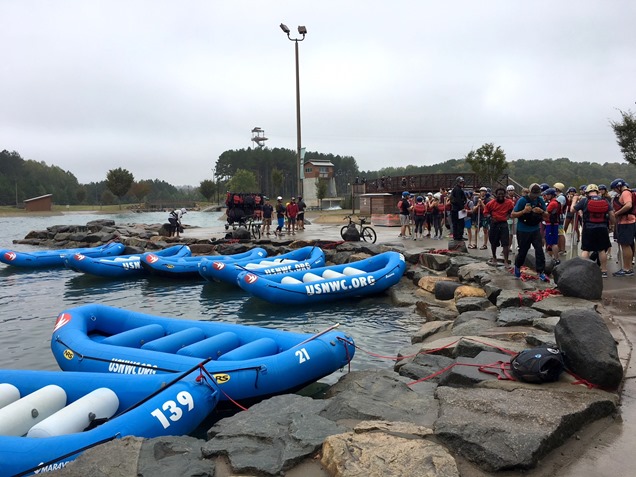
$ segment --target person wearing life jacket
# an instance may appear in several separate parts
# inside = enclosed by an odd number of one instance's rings
[[[424,231],[424,223],[426,219],[427,206],[424,201],[422,196],[417,196],[415,203],[412,207],[412,211],[414,218],[415,229],[413,236],[413,240],[417,240],[419,233],[419,238],[422,239],[424,238],[423,229]]]
[[[282,202],[282,197],[278,195],[277,202],[275,208],[277,219],[277,227],[275,230],[275,235],[282,238],[283,232],[283,227],[285,226],[286,206]]]
[[[546,208],[547,216],[545,223],[545,236],[546,250],[552,257],[555,265],[560,264],[559,255],[559,225],[561,213],[561,206],[557,199],[557,191],[553,188],[548,188],[542,193],[547,204]]]
[[[265,196],[263,197],[264,203],[262,207],[262,234],[270,235],[270,229],[272,222],[272,214],[275,208],[271,204],[269,198]]]
[[[574,208],[575,211],[582,213],[583,221],[581,250],[582,248],[582,258],[590,258],[591,253],[596,252],[600,260],[601,272],[603,278],[607,278],[607,249],[611,248],[611,243],[609,237],[609,228],[613,225],[615,218],[608,201],[599,194],[599,187],[595,184],[588,184],[586,187],[586,196],[577,202]]]
[[[428,192],[425,201],[427,206],[426,219],[425,225],[427,230],[426,238],[431,238],[431,230],[433,227],[433,221],[432,214],[433,212],[432,203],[434,199],[432,192]]]
[[[628,185],[625,180],[618,178],[610,183],[610,188],[618,194],[613,200],[613,207],[616,220],[615,238],[621,248],[623,263],[623,268],[613,274],[613,276],[620,277],[630,277],[634,275],[632,264],[634,241],[634,236],[636,232],[636,210],[634,193],[630,190]]]
[[[298,196],[297,205],[298,205],[297,226],[297,230],[302,231],[306,230],[305,229],[304,224],[304,220],[305,210],[307,206],[302,197],[303,196]]]
[[[291,231],[291,235],[295,235],[296,229],[297,229],[297,225],[298,205],[295,197],[291,197],[291,202],[287,206],[287,213],[289,220],[289,227]]]
[[[477,218],[475,238],[475,242],[477,245],[480,228],[483,230],[483,243],[480,249],[485,250],[488,248],[487,243],[489,243],[488,238],[491,220],[490,215],[485,212],[485,206],[489,203],[491,199],[488,193],[488,189],[482,186],[479,190],[479,194],[475,200],[475,206],[473,210],[473,216]]]
[[[545,265],[545,256],[542,245],[542,239],[539,225],[543,219],[543,215],[546,209],[546,204],[540,195],[541,191],[539,184],[534,183],[530,186],[528,195],[520,197],[510,217],[518,219],[517,226],[517,241],[519,249],[515,259],[514,268],[514,274],[516,278],[521,278],[521,267],[525,262],[527,254],[531,246],[535,249],[536,269],[540,280],[545,281],[549,281],[544,273]]]
[[[443,204],[441,204],[441,194],[437,192],[430,201],[429,207],[431,211],[431,217],[433,228],[434,233],[433,240],[441,240],[442,238],[443,227],[442,226],[442,219],[444,212]]]

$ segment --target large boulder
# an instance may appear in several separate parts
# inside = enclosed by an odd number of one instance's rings
[[[555,270],[554,278],[558,288],[564,296],[568,296],[593,300],[601,300],[603,289],[603,280],[600,268],[592,261],[580,257],[576,257],[560,264]]]
[[[450,300],[454,299],[454,294],[456,289],[463,285],[459,282],[451,281],[439,281],[435,283],[434,292],[435,298],[439,300]]]
[[[581,309],[573,309],[562,313],[554,331],[558,347],[563,352],[566,366],[575,375],[603,388],[610,389],[617,389],[623,377],[623,369],[620,362],[616,343],[601,316],[597,312]]]

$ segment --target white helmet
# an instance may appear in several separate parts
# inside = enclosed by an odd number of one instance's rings
[[[187,212],[186,208],[182,208],[181,210],[182,214],[188,213]]]
[[[441,193],[438,192],[434,194],[434,196],[436,199],[440,199],[441,197]]]
[[[514,191],[515,189],[516,188],[512,185],[508,185],[506,189],[508,191]]]

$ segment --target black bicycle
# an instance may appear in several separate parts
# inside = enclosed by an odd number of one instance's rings
[[[241,219],[240,221],[225,225],[225,230],[227,230],[231,227],[233,231],[240,227],[243,227],[250,232],[250,236],[255,240],[261,239],[261,232],[262,220],[258,220],[252,216],[248,216]]]
[[[344,217],[343,220],[349,220],[349,223],[341,228],[340,233],[341,237],[344,239],[345,235],[344,235],[347,230],[352,227],[356,229],[359,233],[361,238],[366,242],[375,243],[377,239],[377,235],[374,229],[367,225],[366,217],[360,217],[358,222],[354,221],[351,215]]]

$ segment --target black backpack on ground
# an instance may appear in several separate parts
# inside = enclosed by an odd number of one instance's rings
[[[530,383],[540,383],[557,381],[565,368],[563,357],[559,349],[555,347],[549,347],[545,346],[523,350],[511,359],[510,364],[512,374],[518,380]]]

